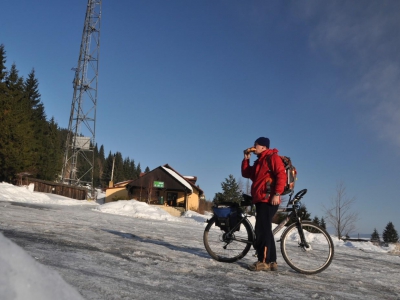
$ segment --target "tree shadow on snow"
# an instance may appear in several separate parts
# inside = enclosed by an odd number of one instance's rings
[[[162,240],[158,240],[147,237],[142,237],[129,233],[122,232],[111,230],[105,229],[101,229],[104,231],[118,236],[122,238],[135,240],[141,242],[145,243],[149,243],[158,245],[163,246],[171,250],[177,251],[184,252],[196,255],[200,257],[206,258],[210,258],[210,257],[207,252],[203,249],[196,248],[192,247],[187,247],[174,245]]]

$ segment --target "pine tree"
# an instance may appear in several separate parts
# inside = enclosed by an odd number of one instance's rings
[[[40,98],[41,96],[38,89],[39,83],[35,76],[34,68],[29,74],[24,83],[24,91],[28,109],[28,113],[30,117],[30,122],[32,127],[30,132],[33,136],[29,145],[30,151],[30,159],[31,161],[28,168],[39,178],[45,179],[48,177],[54,179],[55,174],[49,175],[47,170],[44,170],[43,166],[48,166],[49,164],[47,161],[49,158],[48,152],[54,150],[45,146],[52,143],[46,139],[53,138],[49,136],[49,124],[46,120],[46,118],[43,105]]]
[[[8,171],[7,170],[7,148],[8,140],[9,136],[8,131],[9,114],[11,110],[11,104],[8,97],[8,88],[5,81],[8,73],[5,65],[6,61],[6,54],[3,43],[0,46],[0,122],[1,126],[0,135],[0,181],[7,180]]]
[[[229,175],[229,177],[225,179],[225,181],[221,183],[221,187],[223,191],[222,193],[216,193],[216,194],[213,201],[216,203],[225,202],[234,202],[239,203],[242,199],[242,193],[236,180],[233,176],[234,175]]]
[[[320,221],[320,226],[325,229],[326,229],[326,223],[323,217],[322,217]]]
[[[131,178],[130,169],[130,158],[128,157],[123,160],[123,166],[124,180],[129,180]]]
[[[95,186],[99,186],[99,185],[103,187],[107,186],[107,185],[103,183],[102,178],[103,180],[103,176],[105,169],[105,156],[104,147],[105,146],[101,145],[97,155],[95,159],[95,162],[96,168],[95,168],[97,176],[96,177]]]
[[[136,169],[137,178],[140,177],[140,176],[142,172],[141,167],[139,162]]]
[[[39,84],[37,79],[35,76],[35,71],[36,70],[32,69],[24,83],[26,96],[28,98],[29,104],[34,113],[33,115],[35,120],[41,121],[45,121],[46,117],[43,104],[41,101],[41,95],[38,88]]]
[[[312,221],[314,223],[318,225],[320,225],[320,221],[318,217],[316,215]]]
[[[7,88],[6,102],[4,108],[3,108],[5,112],[2,124],[2,130],[5,135],[4,147],[2,155],[5,157],[5,165],[3,171],[7,181],[10,181],[14,179],[17,173],[24,171],[33,172],[37,172],[31,168],[32,163],[35,158],[32,155],[31,146],[34,138],[32,129],[33,125],[31,117],[29,104],[26,97],[24,97],[24,87],[23,78],[19,76],[18,71],[15,64],[13,64],[5,80]]]
[[[6,79],[7,73],[7,69],[5,65],[6,61],[6,53],[5,48],[3,44],[0,44],[0,83],[4,82],[5,77]]]
[[[115,156],[114,171],[114,183],[116,183],[121,182],[125,180],[124,173],[124,168],[122,155],[120,152],[116,152]]]
[[[137,171],[136,173],[136,168],[134,160],[132,159],[130,162],[130,178],[128,178],[132,180],[138,178]]]
[[[57,123],[55,121],[52,117],[49,122],[45,122],[43,132],[41,151],[39,154],[40,158],[40,162],[37,164],[38,172],[36,177],[41,179],[50,181],[57,180],[57,176],[60,175],[62,167],[63,153],[61,138],[61,132],[58,127]]]
[[[135,165],[134,160],[128,157],[124,159],[124,180],[132,180],[137,178],[137,174]]]
[[[111,180],[113,161],[114,157],[110,150],[110,152],[105,160],[104,170],[102,178],[103,185],[108,187],[109,183],[110,179]]]
[[[378,242],[380,241],[380,237],[378,232],[376,228],[375,228],[373,233],[371,235],[371,242]]]
[[[385,228],[383,232],[383,241],[386,243],[397,243],[399,239],[398,233],[397,232],[392,222],[389,222]]]
[[[59,128],[58,133],[58,140],[59,141],[55,142],[58,146],[57,152],[58,150],[60,154],[59,160],[60,158],[60,167],[58,171],[59,178],[61,178],[61,173],[64,162],[64,157],[66,148],[66,141],[69,134],[69,133],[68,129],[63,128]]]

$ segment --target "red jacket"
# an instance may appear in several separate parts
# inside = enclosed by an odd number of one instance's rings
[[[241,169],[242,175],[244,178],[248,178],[252,179],[251,194],[253,198],[253,203],[262,202],[270,202],[275,193],[283,193],[287,178],[284,165],[278,154],[278,149],[267,149],[257,156],[258,158],[251,167],[248,159],[243,159]],[[269,195],[267,195],[267,182],[272,180]],[[270,163],[267,163],[267,158]],[[268,167],[271,166],[272,170]]]

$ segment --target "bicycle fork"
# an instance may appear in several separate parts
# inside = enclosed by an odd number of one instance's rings
[[[297,221],[296,223],[296,227],[298,231],[300,239],[299,247],[301,247],[306,251],[311,250],[310,246],[305,237],[301,221],[301,218],[296,214]],[[291,208],[281,208],[277,211],[280,212],[292,212],[286,216],[285,220],[282,221],[273,231],[273,235],[274,235],[282,229],[293,216],[294,213],[295,215],[295,211]],[[278,242],[282,241],[281,240],[280,238],[277,242]]]
[[[305,237],[303,229],[302,224],[299,217],[298,218],[296,228],[298,229],[299,237],[300,235],[300,240],[299,247],[302,247],[304,251],[308,251],[311,250],[310,244],[307,241]]]

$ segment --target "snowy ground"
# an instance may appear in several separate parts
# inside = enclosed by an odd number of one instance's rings
[[[279,272],[251,272],[246,269],[246,265],[255,261],[250,252],[243,260],[232,264],[220,263],[211,259],[204,248],[202,238],[206,217],[190,212],[179,218],[173,217],[161,210],[136,201],[122,201],[100,205],[94,202],[80,201],[49,194],[35,193],[24,187],[17,187],[0,182],[0,299],[95,299],[311,299],[400,299],[400,259],[399,254],[393,254],[393,247],[387,248],[376,247],[370,243],[344,243],[335,239],[335,257],[330,267],[320,274],[308,276],[294,272],[278,254]]]

